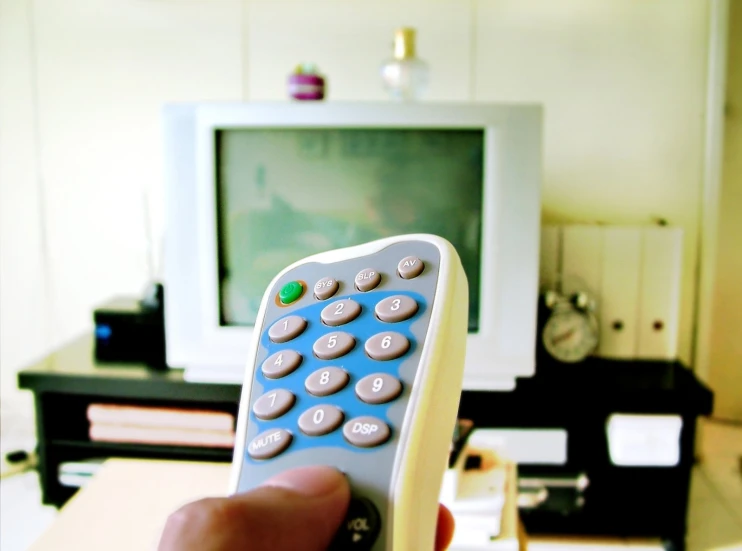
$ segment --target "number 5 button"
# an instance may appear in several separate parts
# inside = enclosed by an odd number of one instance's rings
[[[376,373],[363,378],[356,384],[355,391],[358,398],[364,402],[371,404],[384,404],[398,397],[402,390],[401,382],[396,378],[388,374],[382,373]]]
[[[400,357],[406,353],[410,348],[410,344],[407,338],[400,333],[388,331],[376,334],[367,340],[365,344],[365,350],[369,357],[373,359],[383,361],[392,360]]]
[[[313,344],[313,351],[316,357],[325,360],[331,360],[343,356],[352,350],[355,344],[355,338],[346,332],[332,332],[321,337]]]

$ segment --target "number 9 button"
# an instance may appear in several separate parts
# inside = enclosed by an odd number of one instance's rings
[[[402,391],[402,385],[400,381],[391,375],[384,373],[374,373],[363,378],[355,385],[355,392],[359,399],[368,404],[383,404],[391,401],[398,397]]]

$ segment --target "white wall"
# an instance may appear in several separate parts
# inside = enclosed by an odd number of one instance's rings
[[[696,232],[701,173],[708,1],[565,0],[555,3],[533,0],[452,0],[352,2],[345,0],[286,1],[124,0],[36,0],[30,13],[34,42],[25,34],[26,0],[0,0],[11,7],[2,14],[2,44],[11,43],[0,69],[13,86],[3,90],[0,126],[13,136],[2,143],[3,209],[2,260],[3,300],[9,292],[13,300],[3,303],[3,351],[7,342],[5,326],[23,318],[29,301],[51,321],[48,341],[23,337],[25,354],[2,352],[2,370],[9,373],[48,344],[55,345],[90,328],[93,305],[116,293],[137,293],[148,278],[141,195],[145,189],[153,200],[152,224],[157,233],[163,229],[158,108],[164,100],[283,99],[285,76],[298,61],[315,61],[329,77],[329,99],[384,99],[378,80],[378,64],[389,54],[394,27],[413,24],[419,31],[419,52],[432,66],[431,100],[542,101],[546,108],[544,213],[547,221],[641,222],[658,215],[687,229],[681,335],[683,358],[690,358]],[[41,237],[37,190],[31,175],[37,167],[42,172],[44,193],[41,197],[51,296],[41,305],[34,289],[44,286],[38,271]],[[33,113],[39,117],[40,161],[36,164],[29,130]],[[10,255],[13,250],[31,251],[33,261],[14,262]],[[38,104],[30,104],[32,75],[37,81]],[[28,70],[31,43],[37,54],[36,71]]]

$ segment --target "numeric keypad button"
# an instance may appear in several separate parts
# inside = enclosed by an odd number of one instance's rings
[[[365,344],[365,350],[368,356],[375,360],[386,361],[396,359],[402,356],[409,350],[410,346],[409,340],[403,335],[396,332],[386,331],[375,335],[369,338]]]
[[[253,406],[253,412],[258,419],[265,420],[273,420],[283,415],[290,410],[296,400],[295,395],[289,391],[284,389],[275,389],[264,394],[256,400]]]
[[[264,376],[270,379],[277,379],[288,375],[298,368],[302,361],[302,356],[297,352],[293,350],[284,350],[275,353],[268,357],[263,363],[261,368]]]
[[[410,297],[403,295],[395,295],[382,300],[375,307],[375,313],[379,320],[385,322],[392,323],[404,321],[410,318],[416,314],[418,310],[418,305],[416,301]]]
[[[299,427],[302,432],[310,436],[319,436],[328,434],[338,428],[342,423],[344,419],[344,415],[342,411],[336,407],[331,405],[319,405],[313,407],[301,414],[298,420]]]
[[[319,338],[313,345],[313,351],[316,357],[325,360],[330,360],[338,358],[345,355],[351,351],[355,345],[355,338],[348,333],[336,331],[325,335]]]
[[[356,302],[350,299],[342,299],[334,302],[325,307],[320,314],[321,319],[327,326],[338,326],[349,323],[357,318],[361,312],[361,306]]]
[[[359,291],[366,292],[374,289],[381,283],[381,275],[375,269],[367,268],[358,273],[355,278],[355,283],[356,287]]]
[[[310,395],[321,397],[328,396],[336,393],[345,388],[349,381],[349,374],[344,370],[337,367],[326,367],[313,372],[305,381],[305,388]]]
[[[391,375],[383,373],[375,373],[367,376],[361,379],[355,386],[355,392],[359,399],[366,403],[373,404],[383,404],[391,401],[398,397],[402,391],[402,385],[400,381]]]
[[[314,287],[314,293],[316,298],[320,300],[325,300],[330,298],[336,294],[339,288],[339,282],[334,278],[328,277],[324,277],[317,282]]]
[[[270,340],[275,343],[284,343],[297,337],[307,328],[307,321],[300,316],[292,315],[279,320],[272,325],[269,329],[268,334]]]
[[[360,416],[352,419],[344,425],[343,432],[344,438],[351,444],[358,447],[368,448],[378,446],[384,443],[389,439],[391,432],[387,424],[375,417],[369,416]]]

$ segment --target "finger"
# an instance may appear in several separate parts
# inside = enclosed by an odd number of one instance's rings
[[[325,467],[309,467],[288,471],[268,481],[264,485],[249,492],[225,498],[208,498],[187,505],[171,515],[166,524],[159,547],[159,551],[231,551],[237,549],[244,551],[270,551],[278,549],[289,549],[297,551],[321,551],[327,548],[345,516],[350,498],[350,489],[344,476],[336,470]]]
[[[454,518],[452,514],[442,503],[439,507],[439,512],[437,525],[436,540],[435,547],[436,551],[445,551],[451,543],[454,534],[455,524]]]

